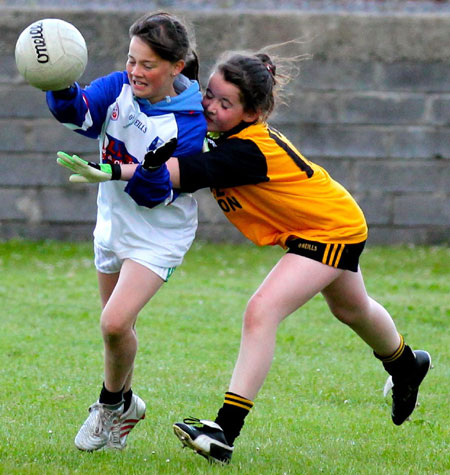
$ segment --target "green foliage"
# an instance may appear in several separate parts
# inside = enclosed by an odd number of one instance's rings
[[[171,423],[188,416],[213,419],[223,399],[238,349],[242,314],[248,299],[283,252],[279,249],[196,243],[181,266],[138,318],[140,346],[136,363],[134,390],[148,403],[147,417],[129,436],[129,447],[123,452],[102,451],[90,454],[78,452],[72,440],[87,415],[87,407],[96,400],[102,379],[102,342],[98,325],[100,306],[90,244],[8,242],[0,243],[1,299],[0,367],[2,386],[0,397],[0,474],[143,474],[202,474],[206,473],[249,474],[442,474],[450,472],[448,453],[450,418],[448,409],[450,389],[448,323],[450,312],[449,249],[442,247],[369,248],[363,253],[362,265],[369,293],[389,309],[409,345],[430,351],[435,367],[423,385],[419,406],[410,421],[398,428],[390,422],[390,401],[383,398],[382,389],[386,374],[360,339],[331,316],[320,295],[281,324],[273,367],[239,438],[231,467],[208,466],[206,460],[184,449],[172,433]]]

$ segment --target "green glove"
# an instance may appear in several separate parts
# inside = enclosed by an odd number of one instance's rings
[[[72,155],[59,151],[57,154],[57,163],[76,173],[70,176],[69,181],[75,183],[94,183],[103,182],[111,180],[119,180],[121,176],[121,169],[119,164],[101,164],[86,161],[76,155]]]

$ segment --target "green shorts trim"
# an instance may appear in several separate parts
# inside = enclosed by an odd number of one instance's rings
[[[288,249],[287,253],[291,253],[312,259],[335,268],[357,272],[359,264],[359,258],[364,248],[366,241],[360,243],[352,244],[323,243],[307,240],[300,238],[296,238],[286,242]]]
[[[165,280],[167,282],[168,280],[172,275],[175,271],[176,269],[176,267],[170,267],[172,268],[168,268],[168,271],[167,276]]]

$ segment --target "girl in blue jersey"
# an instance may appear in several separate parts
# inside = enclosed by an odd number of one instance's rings
[[[99,141],[100,149],[100,168],[111,170],[114,181],[99,183],[97,220],[94,235],[95,262],[102,305],[101,328],[104,344],[104,381],[98,401],[89,408],[89,415],[74,440],[79,450],[92,451],[103,447],[124,448],[129,431],[145,416],[145,404],[131,389],[133,367],[137,349],[136,322],[138,314],[182,261],[193,240],[197,225],[197,205],[191,194],[182,193],[172,202],[172,193],[168,193],[165,202],[151,209],[137,204],[124,190],[125,182],[120,180],[120,165],[137,163],[147,154],[172,139],[176,144],[175,155],[184,156],[200,152],[206,132],[206,124],[201,103],[202,98],[197,81],[188,79],[184,74],[187,59],[195,54],[191,49],[186,28],[178,19],[167,13],[156,13],[139,18],[130,28],[130,42],[126,70],[97,79],[83,90],[77,83],[67,90],[47,92],[48,106],[57,120],[76,132]]]

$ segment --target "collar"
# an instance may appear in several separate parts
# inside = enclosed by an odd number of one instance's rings
[[[210,138],[215,141],[213,142],[220,143],[227,139],[227,138],[240,132],[246,128],[256,123],[256,121],[251,123],[242,121],[242,122],[233,128],[228,131],[220,133],[212,132],[208,132],[208,138]]]

